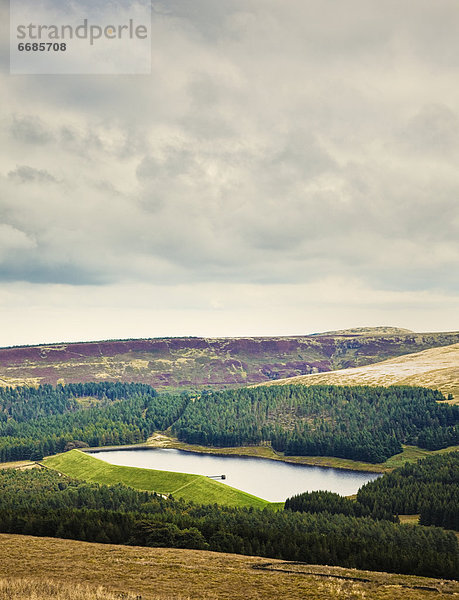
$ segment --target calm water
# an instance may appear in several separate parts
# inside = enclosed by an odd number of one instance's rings
[[[328,490],[344,495],[354,494],[365,483],[375,479],[380,475],[373,473],[350,471],[328,468],[289,464],[273,460],[257,458],[208,455],[171,449],[141,449],[133,450],[100,451],[96,453],[97,457],[111,464],[154,469],[212,476],[225,474],[227,479],[222,482],[272,502],[284,500],[288,497],[305,491]]]

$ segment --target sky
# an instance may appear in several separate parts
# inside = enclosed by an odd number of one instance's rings
[[[419,331],[459,331],[459,2],[450,0],[152,0],[152,72],[148,75],[9,75],[7,9],[3,3],[0,91],[0,346],[134,337],[298,335],[357,326],[397,326]]]

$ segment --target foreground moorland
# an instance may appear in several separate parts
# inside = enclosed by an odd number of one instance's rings
[[[376,327],[303,336],[242,338],[172,338],[74,343],[0,349],[0,385],[27,385],[88,382],[99,380],[147,383],[159,389],[195,389],[248,385],[288,377],[365,365],[402,355],[459,342],[459,332],[431,333],[415,333],[405,329]]]
[[[39,588],[43,579],[56,586],[83,585],[89,591],[101,586],[110,592],[134,595],[120,596],[126,600],[132,600],[140,595],[141,600],[252,600],[272,600],[277,597],[292,600],[326,600],[338,598],[350,600],[431,600],[445,597],[452,598],[459,593],[459,586],[457,582],[421,577],[291,563],[278,560],[204,551],[157,548],[130,547],[59,539],[0,534],[2,557],[0,564],[0,577],[12,581],[16,588],[20,585]],[[29,596],[0,596],[1,600],[29,600]],[[100,600],[93,590],[84,600]],[[79,596],[63,595],[61,600],[80,600]],[[25,579],[25,583],[15,583],[17,578]],[[38,595],[39,600],[48,600],[47,596]],[[113,600],[107,593],[103,600]],[[5,584],[0,579],[0,592]]]

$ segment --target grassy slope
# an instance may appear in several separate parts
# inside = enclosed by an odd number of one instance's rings
[[[334,598],[384,600],[428,600],[443,597],[435,590],[443,590],[451,594],[459,593],[458,583],[418,577],[363,571],[333,567],[294,564],[272,559],[189,550],[132,547],[90,543],[68,540],[0,534],[2,557],[0,564],[0,577],[45,579],[94,586],[101,585],[114,591],[138,594],[144,600],[229,600],[270,600],[277,598],[288,600],[328,600]],[[271,572],[259,568],[265,564],[270,564]],[[366,581],[353,581],[344,577],[370,580]]]
[[[195,475],[131,467],[112,465],[78,450],[72,451],[45,459],[43,463],[48,467],[59,471],[69,476],[83,480],[106,484],[122,483],[139,490],[154,491],[161,494],[171,494],[177,498],[182,498],[203,504],[216,503],[228,506],[241,506],[261,508],[266,507],[269,503],[264,500],[201,475]]]
[[[404,446],[402,453],[390,457],[384,464],[391,469],[397,468],[403,466],[405,462],[414,463],[421,459],[425,458],[432,455],[441,454],[452,452],[459,451],[459,446],[451,446],[443,449],[431,451],[414,446]]]
[[[292,384],[315,385],[321,384],[342,385],[413,385],[438,389],[446,395],[452,393],[456,402],[459,398],[459,343],[443,347],[430,349],[420,352],[406,355],[369,365],[360,367],[294,377],[265,383],[261,385],[279,385]]]

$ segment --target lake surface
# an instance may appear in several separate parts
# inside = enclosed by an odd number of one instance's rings
[[[227,478],[221,482],[272,502],[281,501],[295,494],[308,491],[325,490],[336,492],[342,495],[352,495],[364,484],[377,478],[380,474],[311,466],[290,464],[279,461],[259,458],[209,455],[172,449],[140,449],[136,450],[114,450],[91,453],[111,464],[213,476],[225,474]]]

